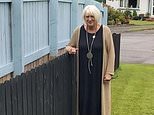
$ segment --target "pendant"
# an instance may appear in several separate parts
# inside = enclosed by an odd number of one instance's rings
[[[93,35],[93,40],[95,37],[95,35]]]
[[[91,51],[89,51],[86,56],[87,56],[87,57],[89,60],[93,58],[93,53],[92,55]]]

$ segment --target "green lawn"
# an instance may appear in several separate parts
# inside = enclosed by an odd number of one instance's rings
[[[122,64],[119,70],[115,76],[117,76],[117,78],[112,80],[112,115],[154,115],[154,65],[150,65],[134,64]]]
[[[147,21],[135,20],[130,20],[129,24],[138,25],[154,25],[154,21]]]

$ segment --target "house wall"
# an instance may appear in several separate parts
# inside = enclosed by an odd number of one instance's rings
[[[120,7],[120,1],[111,1],[107,0],[106,3],[107,5],[111,5],[110,6],[115,8],[116,9]]]
[[[142,0],[140,0],[140,6],[139,4],[140,8],[139,6],[139,11],[136,12],[139,14],[146,14],[148,11],[148,3],[149,5],[148,1]]]
[[[139,10],[138,8],[131,8],[129,9],[133,11],[135,9],[136,10],[138,14],[145,14],[149,11],[152,11],[150,13],[152,14],[153,13],[152,10],[152,5],[153,3],[152,2],[153,0],[150,1],[150,5],[151,5],[149,8],[149,0],[140,0],[139,6]],[[114,9],[120,9],[118,8],[125,10],[127,7],[120,8],[120,0],[106,0],[106,4],[111,6],[112,7],[116,8]]]

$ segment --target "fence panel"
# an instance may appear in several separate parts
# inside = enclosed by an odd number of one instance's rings
[[[0,26],[1,24],[0,29],[0,53],[1,51],[0,56],[0,67],[5,65],[11,62],[12,61],[11,50],[11,29],[10,25],[11,21],[11,17],[10,13],[11,11],[10,4],[8,3],[0,3]]]
[[[8,73],[13,71],[12,55],[12,47],[11,43],[12,39],[11,34],[11,7],[10,2],[9,2],[5,1],[7,2],[0,2],[0,76],[1,76]]]
[[[71,2],[60,2],[59,0],[58,5],[58,14],[57,29],[57,38],[58,42],[57,46],[58,44],[58,49],[65,47],[66,43],[69,41],[71,33],[70,34],[71,30]]]
[[[25,57],[27,55],[29,55],[47,46],[48,46],[48,2],[24,2],[23,7],[23,36],[24,50],[22,51],[26,51],[24,53]]]
[[[28,2],[24,2],[23,5],[23,42],[24,60],[23,60],[24,65],[28,64],[28,63],[33,61],[44,55],[48,54],[50,52],[49,49],[49,2],[47,1],[30,1]]]
[[[85,4],[84,2],[80,2],[78,3],[78,7],[77,18],[78,16],[77,24],[79,25],[83,24],[82,15],[81,15],[84,8]]]

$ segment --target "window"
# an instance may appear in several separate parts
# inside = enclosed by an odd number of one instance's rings
[[[132,8],[136,8],[137,6],[137,0],[129,0],[128,3],[128,7]]]
[[[139,8],[139,6],[140,0],[120,0],[120,7],[124,7],[135,8]]]
[[[121,0],[120,1],[120,7],[124,7],[123,2],[125,1]]]
[[[152,12],[154,16],[154,0],[153,1],[153,12]]]

